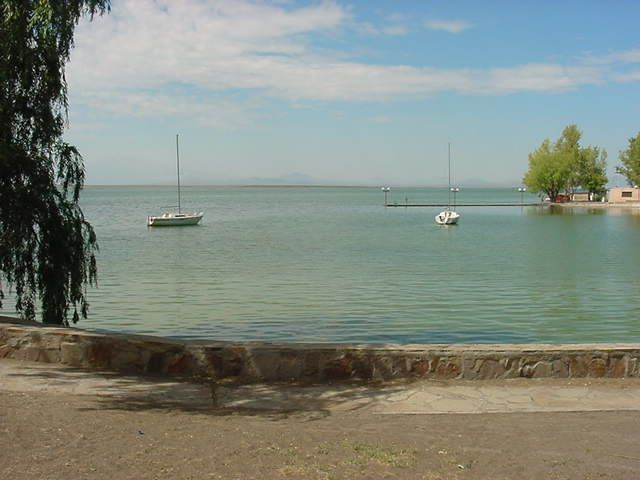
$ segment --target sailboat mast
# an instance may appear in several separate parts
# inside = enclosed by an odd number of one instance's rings
[[[448,142],[448,204],[449,210],[451,207],[451,144],[452,143]]]
[[[181,213],[181,202],[180,181],[180,177],[179,154],[179,134],[176,134],[176,148],[177,170],[177,191],[178,209],[178,213]]]

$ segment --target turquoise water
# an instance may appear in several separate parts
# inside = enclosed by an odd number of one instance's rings
[[[202,224],[196,227],[149,229],[145,217],[176,201],[172,187],[88,187],[82,195],[86,217],[95,225],[100,245],[98,289],[90,290],[90,317],[79,326],[185,338],[240,340],[370,343],[511,342],[617,342],[640,341],[640,215],[626,210],[580,210],[559,212],[539,207],[461,207],[462,219],[457,227],[438,227],[433,218],[440,208],[383,208],[384,194],[377,188],[184,187],[183,205],[206,212]],[[458,202],[519,202],[520,194],[513,189],[465,189],[458,194]],[[446,189],[395,188],[389,201],[441,202],[447,198]],[[525,201],[537,201],[536,197],[525,195]]]

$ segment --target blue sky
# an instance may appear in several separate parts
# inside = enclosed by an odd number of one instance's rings
[[[82,23],[76,31],[76,45],[67,72],[70,101],[70,127],[67,135],[84,153],[88,184],[169,184],[174,181],[175,133],[181,134],[182,177],[187,184],[218,184],[313,181],[324,184],[391,185],[445,185],[448,141],[453,143],[454,176],[458,184],[518,185],[527,168],[527,155],[546,137],[557,138],[565,124],[576,123],[583,132],[583,144],[604,147],[608,152],[611,184],[623,183],[614,172],[619,152],[640,129],[640,38],[637,34],[640,2],[538,1],[378,1],[338,2],[159,0],[113,0],[111,14]]]

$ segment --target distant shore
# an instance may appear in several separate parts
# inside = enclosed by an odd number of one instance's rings
[[[562,203],[549,203],[548,205],[556,207],[569,208],[593,208],[606,209],[611,208],[634,209],[640,209],[640,202],[611,203],[607,202],[564,202]]]

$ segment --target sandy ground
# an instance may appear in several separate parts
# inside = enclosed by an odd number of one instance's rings
[[[0,479],[285,479],[289,478],[320,479],[635,479],[640,478],[640,409],[615,402],[640,389],[638,381],[601,381],[581,388],[611,393],[609,411],[578,411],[583,400],[554,412],[404,414],[395,412],[392,400],[404,391],[430,393],[431,384],[372,387],[281,387],[251,390],[244,387],[225,386],[228,405],[213,405],[207,385],[179,385],[170,394],[166,382],[129,378],[130,385],[146,387],[133,393],[126,393],[118,376],[69,371],[61,367],[35,367],[13,363],[0,372]],[[513,396],[526,383],[492,382],[484,390],[492,395]],[[535,387],[569,394],[577,383],[539,382]],[[238,394],[264,402],[266,408],[244,408],[238,401]],[[325,396],[326,401],[299,401],[301,390],[316,398]],[[461,401],[459,388],[448,395],[452,402]],[[100,385],[92,395],[86,385]],[[383,414],[378,413],[381,404],[388,405]],[[110,393],[109,384],[120,385]],[[382,398],[375,397],[378,390],[384,392]],[[269,400],[266,392],[279,398]],[[437,385],[441,392],[448,384]]]

